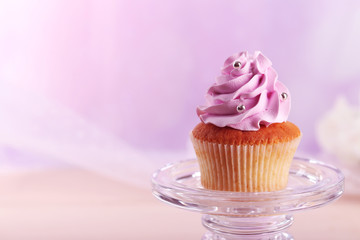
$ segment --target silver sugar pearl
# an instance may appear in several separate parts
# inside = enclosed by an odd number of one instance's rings
[[[237,106],[237,110],[239,113],[244,111],[246,108],[243,104],[241,104]]]
[[[288,98],[288,94],[284,92],[280,94],[282,95],[281,96],[282,100],[286,100]]]
[[[239,61],[234,61],[233,63],[233,67],[236,68],[240,68],[241,66],[241,62]]]

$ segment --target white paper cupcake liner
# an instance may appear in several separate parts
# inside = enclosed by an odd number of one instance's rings
[[[220,144],[203,141],[196,139],[191,135],[191,137],[198,160],[201,174],[201,182],[204,188],[216,190],[229,191],[252,192],[257,192],[274,191],[286,188],[291,162],[301,138],[301,136],[289,142],[269,144],[249,145],[232,145]]]

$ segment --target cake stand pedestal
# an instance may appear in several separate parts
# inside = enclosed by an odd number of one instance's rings
[[[320,207],[337,199],[342,195],[344,188],[344,178],[340,170],[334,167],[313,159],[294,158],[291,166],[287,188],[281,191],[248,193],[207,190],[201,186],[199,168],[196,159],[187,160],[167,165],[154,173],[152,180],[153,194],[159,199],[167,203],[184,209],[202,213],[202,222],[207,231],[203,236],[202,240],[231,240],[236,239],[267,240],[294,239],[291,235],[283,231],[293,223],[292,213],[298,211]]]

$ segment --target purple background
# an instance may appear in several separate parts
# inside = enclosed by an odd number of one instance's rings
[[[315,133],[317,121],[332,107],[337,96],[345,95],[351,103],[357,103],[360,90],[360,1],[160,1],[60,1],[5,1],[0,3],[0,79],[4,86],[11,85],[15,90],[12,94],[21,99],[23,95],[15,91],[18,89],[60,104],[94,126],[140,152],[178,152],[187,151],[189,144],[189,132],[199,121],[195,112],[196,106],[204,103],[204,96],[207,89],[214,81],[225,59],[236,52],[247,50],[251,52],[259,50],[271,59],[281,81],[290,89],[292,96],[292,108],[289,120],[297,124],[303,132],[303,140],[299,148],[301,152],[316,154],[320,152]],[[26,109],[36,105],[27,99],[22,106]],[[51,137],[58,138],[55,132]]]

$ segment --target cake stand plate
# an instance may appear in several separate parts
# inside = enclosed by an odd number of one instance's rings
[[[320,207],[337,199],[342,195],[344,188],[344,175],[336,168],[316,160],[295,157],[292,163],[287,187],[283,190],[272,192],[259,192],[249,193],[208,190],[201,187],[199,167],[196,159],[187,160],[169,164],[155,172],[152,179],[153,194],[159,199],[167,203],[184,209],[202,213],[202,222],[207,231],[203,236],[202,240],[263,239],[292,239],[294,237],[283,231],[293,223],[292,212]]]

